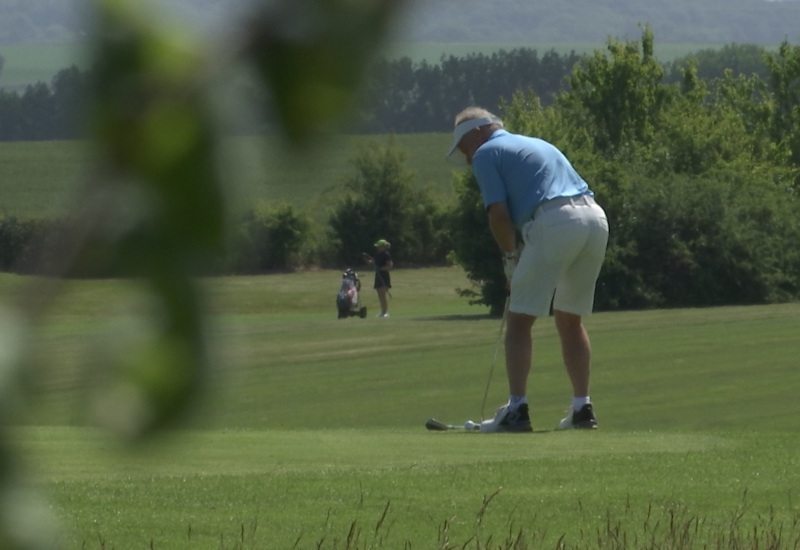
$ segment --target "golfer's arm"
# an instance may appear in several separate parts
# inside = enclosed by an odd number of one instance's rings
[[[490,230],[499,247],[506,252],[514,252],[516,249],[516,232],[511,219],[507,204],[506,202],[497,202],[488,205],[488,218]]]

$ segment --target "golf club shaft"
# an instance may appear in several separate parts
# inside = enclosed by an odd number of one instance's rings
[[[481,408],[481,420],[485,420],[485,410],[489,389],[491,382],[503,333],[509,308],[510,296],[507,296],[505,301],[503,313],[499,331],[494,352],[486,385]]]
[[[428,430],[435,431],[463,430],[468,431],[479,431],[479,426],[478,428],[477,423],[474,428],[469,428],[465,425],[458,425],[448,424],[440,421],[434,418],[429,418],[426,422],[425,426]]]

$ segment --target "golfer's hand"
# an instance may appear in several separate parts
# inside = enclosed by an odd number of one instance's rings
[[[508,280],[511,279],[516,268],[518,260],[517,253],[515,252],[503,252],[503,262],[504,272]]]

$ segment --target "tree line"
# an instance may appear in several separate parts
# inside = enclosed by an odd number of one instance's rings
[[[496,109],[504,98],[510,98],[517,90],[532,90],[549,105],[553,96],[564,88],[566,77],[581,58],[576,52],[561,55],[551,49],[540,57],[536,49],[521,48],[490,54],[474,54],[463,57],[450,56],[441,58],[439,65],[426,62],[414,63],[407,57],[396,60],[379,60],[369,75],[365,88],[366,105],[361,114],[363,132],[369,133],[414,133],[447,131],[452,124],[452,115],[464,105],[484,105]]]
[[[77,139],[86,137],[82,105],[89,92],[90,74],[74,66],[57,72],[50,85],[40,82],[27,86],[23,93],[0,89],[0,141],[39,141]]]
[[[540,56],[536,49],[520,48],[496,53],[441,57],[440,63],[413,62],[407,56],[393,61],[382,57],[374,62],[364,84],[361,103],[354,131],[371,134],[441,132],[450,129],[453,114],[464,105],[475,104],[497,111],[504,100],[508,100],[518,91],[535,93],[544,106],[550,105],[557,94],[569,88],[568,76],[583,58],[576,53],[560,54],[551,49]],[[88,95],[93,71],[83,71],[73,66],[59,72],[50,84],[40,82],[29,86],[22,92],[0,90],[0,141],[27,141],[76,139],[85,138],[81,102]],[[720,78],[726,70],[747,75],[757,74],[766,79],[768,71],[764,61],[765,49],[759,46],[734,44],[715,50],[702,50],[693,55],[664,64],[664,82],[678,82],[684,67],[693,62],[701,79]],[[272,126],[266,120],[250,119],[239,123],[232,131],[240,133],[259,133]]]
[[[362,93],[363,101],[356,116],[357,121],[351,131],[370,134],[437,132],[448,130],[453,110],[464,104],[475,103],[497,107],[502,97],[510,98],[517,89],[531,89],[544,98],[550,98],[562,88],[565,78],[580,58],[576,53],[561,55],[551,50],[540,58],[536,50],[517,49],[487,55],[479,54],[462,57],[443,57],[440,64],[414,63],[407,57],[396,60],[381,58],[374,62],[364,84]],[[86,129],[80,124],[80,100],[88,96],[92,72],[72,67],[59,72],[50,85],[41,82],[27,87],[21,94],[15,91],[0,91],[0,141],[24,141],[84,138]],[[248,118],[231,130],[238,133],[261,133],[273,126],[272,121]],[[256,90],[244,90],[244,97],[258,95]]]

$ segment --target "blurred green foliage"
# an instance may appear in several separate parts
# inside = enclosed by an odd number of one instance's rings
[[[213,54],[193,36],[158,17],[143,4],[119,0],[95,0],[90,3],[93,24],[94,78],[89,116],[99,158],[68,236],[62,235],[60,264],[52,266],[57,277],[27,289],[6,321],[24,330],[15,341],[3,340],[0,356],[0,397],[23,387],[14,382],[35,365],[26,360],[24,327],[36,321],[58,290],[57,276],[81,270],[83,263],[101,258],[110,271],[135,275],[149,289],[152,314],[147,329],[136,335],[121,334],[117,353],[103,358],[110,380],[94,407],[103,423],[121,436],[135,440],[180,420],[205,384],[209,353],[203,314],[204,297],[194,277],[218,256],[226,240],[228,196],[219,174],[219,114],[214,109],[213,94],[230,64],[250,65],[269,91],[284,134],[295,144],[308,143],[315,134],[346,115],[362,73],[401,2],[393,0],[281,0],[254,4],[251,16],[217,44]],[[0,544],[5,549],[50,547],[54,538],[40,521],[19,521],[21,517],[35,518],[24,505],[32,500],[19,487],[10,450],[0,449]],[[7,408],[17,400],[4,398],[1,403]]]

